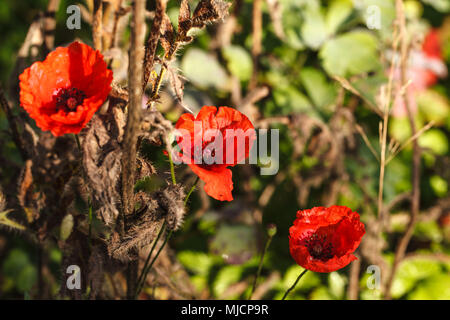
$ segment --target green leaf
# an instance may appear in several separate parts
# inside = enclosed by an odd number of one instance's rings
[[[183,252],[178,253],[177,257],[181,264],[183,264],[186,268],[195,273],[202,274],[207,274],[210,268],[214,265],[215,261],[213,257],[203,252],[185,251],[181,251]]]
[[[317,111],[313,107],[311,103],[308,98],[295,87],[291,85],[287,87],[275,87],[273,93],[273,101],[277,108],[276,113],[280,114],[288,114],[294,112],[302,112],[312,116],[318,117]]]
[[[391,0],[359,0],[358,2],[354,2],[356,7],[360,9],[361,15],[366,26],[370,23],[374,23],[371,20],[379,18],[380,20],[380,32],[383,38],[392,38],[392,28],[394,20],[396,15],[395,6],[395,2]],[[368,16],[373,15],[377,13],[380,15],[376,16]]]
[[[213,56],[197,48],[192,48],[185,53],[181,64],[181,68],[185,76],[196,85],[205,89],[213,87],[214,88],[225,91],[229,89],[230,85],[228,76],[225,70]]]
[[[438,197],[444,197],[447,195],[448,191],[448,182],[444,179],[441,177],[437,175],[432,175],[434,176],[430,177],[430,184],[433,190]]]
[[[302,83],[306,90],[309,96],[313,102],[317,107],[322,108],[327,106],[334,102],[336,95],[336,91],[334,85],[328,82],[326,76],[320,71],[314,68],[310,67],[306,67],[301,71],[300,76]]]
[[[418,280],[424,279],[433,275],[440,272],[441,268],[440,263],[432,260],[422,259],[415,259],[413,260],[407,260],[401,263],[399,267],[392,285],[391,293],[393,298],[400,298],[412,289]]]
[[[240,264],[248,261],[257,251],[256,234],[253,227],[245,225],[228,225],[224,224],[218,229],[216,235],[210,245],[211,251],[225,259],[229,263],[235,263]]]
[[[26,292],[30,290],[36,282],[37,280],[37,272],[36,268],[32,265],[28,265],[23,269],[22,269],[16,281],[17,281],[17,289],[22,292]]]
[[[438,124],[443,124],[447,120],[450,115],[450,106],[445,96],[442,95],[436,91],[432,90],[426,90],[419,93],[417,97],[417,101],[421,114],[426,121],[434,121]]]
[[[20,271],[21,270],[25,268],[29,263],[29,259],[27,254],[23,251],[19,249],[12,249],[9,253],[6,259],[3,264],[3,271],[7,276],[16,277],[19,275]]]
[[[3,271],[6,276],[11,278],[15,284],[16,288],[22,293],[30,290],[37,281],[37,272],[35,266],[31,263],[28,255],[23,251],[19,249],[12,249],[9,253],[3,265]]]
[[[235,265],[226,266],[220,270],[214,282],[213,287],[213,291],[216,297],[221,297],[221,296],[231,284],[233,284],[239,281],[242,275],[243,267]],[[238,297],[233,297],[236,298]]]
[[[310,296],[310,300],[334,300],[333,295],[332,297],[326,287],[321,286],[313,291]]]
[[[411,135],[411,130],[409,121],[407,117],[399,117],[401,118],[392,117],[389,122],[389,132],[392,137],[397,141],[399,142],[403,142],[407,140]]]
[[[408,299],[415,300],[450,300],[450,275],[441,273],[432,276],[425,281],[419,285],[418,289],[408,295]]]
[[[347,280],[346,278],[337,272],[331,272],[328,278],[329,288],[330,294],[331,292],[335,298],[339,299],[344,299],[345,287]]]
[[[428,131],[423,133],[418,139],[419,145],[423,148],[428,148],[432,150],[436,154],[441,155],[445,155],[448,151],[448,140],[445,134],[441,130],[437,129],[431,129]]]
[[[294,265],[286,270],[283,280],[279,283],[279,289],[284,292],[293,285],[297,278],[305,269],[297,265]],[[300,281],[293,292],[298,291],[306,291],[311,289],[319,285],[321,281],[317,273],[312,272],[308,271],[302,277]]]
[[[450,12],[450,2],[447,0],[423,0],[421,1],[432,6],[438,11],[443,12],[443,13]]]
[[[379,67],[379,59],[377,53],[377,40],[371,33],[363,31],[353,31],[337,37],[325,43],[320,51],[319,55],[322,60],[323,67],[330,74],[345,77],[362,73],[372,71]]]
[[[307,6],[304,11],[304,21],[301,27],[301,35],[304,42],[307,46],[313,49],[317,50],[324,43],[328,36],[327,27],[324,17],[319,7],[311,6]]]
[[[420,236],[428,240],[432,240],[434,242],[438,242],[442,241],[443,237],[442,232],[440,227],[436,221],[421,221],[419,222],[418,222],[415,228],[414,233],[415,236]]]
[[[349,17],[353,10],[353,6],[351,0],[336,0],[331,2],[328,9],[326,16],[326,25],[328,34],[332,35],[336,33],[343,22]]]
[[[242,81],[246,81],[250,79],[252,74],[253,66],[252,60],[250,54],[243,48],[239,46],[234,45],[230,45],[223,48],[222,52],[224,57],[227,61],[227,66],[231,73],[237,77]]]

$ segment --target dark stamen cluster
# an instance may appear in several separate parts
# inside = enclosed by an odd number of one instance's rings
[[[319,260],[326,261],[333,257],[333,244],[327,240],[327,235],[319,235],[315,233],[308,238],[304,241],[304,245],[308,250],[312,257]]]
[[[76,111],[77,107],[82,104],[86,96],[84,92],[76,88],[72,88],[68,89],[60,89],[57,94],[55,99],[56,101],[56,106],[63,109],[66,113]]]

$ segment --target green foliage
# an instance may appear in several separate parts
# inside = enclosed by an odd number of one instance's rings
[[[20,249],[12,249],[9,253],[3,264],[3,269],[2,271],[5,276],[7,280],[4,284],[3,290],[8,291],[12,288],[14,288],[20,292],[23,293],[30,291],[36,282],[37,280],[37,273],[35,265],[31,263],[31,262],[26,252],[25,252]]]
[[[377,50],[378,43],[376,38],[371,33],[364,31],[352,31],[330,40],[323,46],[320,52],[320,56],[323,61],[323,65],[326,71],[330,74],[344,77],[376,70],[379,66]]]
[[[181,67],[185,76],[194,84],[202,88],[208,88],[212,87],[219,90],[227,90],[229,87],[229,80],[225,70],[213,56],[197,48],[193,48],[186,51],[186,52],[183,56]]]
[[[269,95],[256,103],[256,109],[263,117],[273,117],[305,115],[329,126],[342,126],[335,136],[351,131],[337,153],[342,158],[343,174],[334,171],[322,182],[312,184],[305,203],[300,204],[298,187],[292,178],[297,177],[304,183],[307,179],[321,174],[317,169],[325,160],[307,152],[294,162],[291,157],[298,141],[292,139],[292,131],[307,128],[308,122],[295,128],[275,123],[270,127],[280,129],[280,172],[285,175],[279,182],[276,177],[258,175],[258,165],[245,169],[233,168],[234,200],[231,204],[203,198],[196,190],[189,201],[189,211],[182,229],[172,236],[170,245],[197,291],[218,299],[246,298],[250,288],[242,288],[242,283],[252,283],[266,239],[265,226],[271,223],[277,224],[277,232],[265,257],[259,282],[273,281],[262,298],[279,300],[304,269],[295,264],[289,253],[288,236],[296,211],[329,201],[332,186],[337,188],[335,204],[348,206],[360,213],[366,223],[377,210],[379,164],[349,119],[360,125],[378,154],[381,149],[378,136],[380,118],[367,105],[379,105],[380,88],[387,83],[387,66],[395,16],[394,0],[280,0],[283,37],[276,35],[269,6],[263,1],[262,51],[258,66],[258,86],[268,86]],[[184,97],[186,105],[196,108],[205,105],[226,105],[234,107],[237,80],[242,98],[252,91],[248,86],[254,70],[252,55],[252,1],[246,0],[239,10],[236,29],[226,46],[218,48],[215,27],[195,31],[195,40],[181,49],[172,67],[180,69],[180,74],[186,78]],[[421,213],[424,217],[432,207],[449,196],[450,79],[439,79],[438,84],[417,93],[416,100],[418,109],[414,120],[418,130],[433,120],[434,126],[417,139],[423,150],[421,180]],[[0,297],[32,298],[38,276],[33,250],[15,241],[9,229],[24,231],[20,214],[1,208],[0,223],[10,228],[0,228],[0,241],[6,240],[8,245],[0,248]],[[391,290],[394,299],[450,299],[450,265],[429,258],[408,258],[400,265]],[[2,0],[0,4],[0,27],[3,35],[0,56],[1,82],[6,83],[18,51],[35,16],[47,6],[47,0],[23,1]],[[287,299],[346,299],[349,282],[349,267],[327,274],[307,272]],[[411,171],[412,149],[411,142],[387,165],[383,193],[385,205],[402,193],[412,191]],[[450,2],[446,0],[405,1],[408,23],[416,30],[442,26],[450,11]],[[436,253],[449,254],[448,230],[437,221],[418,221],[408,250],[420,249],[424,256]],[[152,161],[159,174],[138,181],[134,190],[151,192],[165,185],[168,162],[160,147],[144,145],[141,152]],[[57,16],[55,45],[65,45],[77,37],[91,44],[91,27],[83,22],[81,31],[67,31],[65,7],[79,1],[62,0]],[[0,111],[0,155],[14,164],[22,165],[19,152],[5,134],[8,124],[4,114]],[[408,117],[393,117],[389,118],[388,137],[402,144],[412,136]],[[359,282],[360,299],[381,299],[380,290],[367,288],[369,276],[362,267]],[[66,215],[54,237],[65,242],[72,234],[74,222],[73,215]],[[60,279],[61,250],[51,248],[48,253],[50,271],[55,279]],[[374,6],[380,9],[381,30],[369,30],[366,23],[368,9]],[[168,1],[168,14],[176,29],[178,23],[179,1]],[[357,98],[341,88],[334,76],[344,77],[361,95]],[[15,185],[10,181],[21,173],[0,168],[1,185]],[[181,108],[164,105],[164,116],[174,123],[179,117]],[[411,204],[406,200],[392,208],[391,215],[409,214]],[[387,236],[385,253],[391,263],[397,240]],[[445,65],[450,66],[450,39],[442,44]],[[275,190],[267,205],[260,208],[259,201],[273,185]],[[391,226],[396,237],[405,231],[406,224],[401,221]],[[178,166],[177,180],[184,184],[190,172]],[[254,220],[255,208],[262,210],[262,226]],[[330,122],[337,110],[350,118]],[[56,294],[59,282],[50,289]]]

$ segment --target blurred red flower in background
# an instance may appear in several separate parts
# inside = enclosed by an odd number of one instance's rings
[[[225,107],[204,106],[195,118],[191,113],[184,113],[177,122],[176,129],[186,131],[188,136],[185,135],[178,138],[177,142],[182,151],[182,158],[205,184],[204,190],[207,194],[216,199],[222,201],[232,201],[233,197],[231,192],[233,188],[232,173],[228,166],[234,166],[240,162],[248,158],[250,150],[256,137],[254,127],[248,118],[243,114],[233,108]],[[215,134],[220,134],[221,142],[219,148],[209,149],[212,144],[217,143]],[[202,159],[202,163],[196,163],[194,155],[200,151]],[[234,146],[233,150],[227,150],[227,141],[233,141]],[[218,161],[208,164],[208,152],[210,152],[209,156],[213,157]],[[196,145],[202,148],[200,150],[195,150]],[[231,161],[226,160],[231,157]],[[194,127],[196,123],[198,127]]]
[[[77,42],[73,42],[67,47],[59,47],[49,54],[43,62],[35,62],[20,75],[20,99],[21,105],[36,122],[37,126],[44,131],[51,131],[53,135],[58,136],[69,133],[78,133],[82,130],[105,101],[111,89],[111,84],[113,77],[112,71],[108,69],[101,53],[84,44]]]
[[[289,230],[289,243],[291,255],[297,263],[304,268],[316,272],[331,272],[342,268],[357,258],[352,254],[358,247],[365,232],[364,224],[360,220],[359,214],[344,206],[332,206],[328,208],[320,207],[298,211],[296,220]]]
[[[442,54],[441,41],[439,35],[439,31],[436,29],[432,29],[427,34],[422,45],[421,50],[412,50],[410,53],[410,57],[409,66],[407,70],[407,76],[411,81],[411,82],[406,91],[406,96],[409,101],[412,113],[415,114],[417,110],[416,95],[418,93],[437,83],[439,78],[445,78],[447,75],[447,69]],[[394,117],[403,117],[407,115],[406,107],[400,88],[398,88],[392,113]],[[396,70],[396,79],[400,78],[400,70]]]

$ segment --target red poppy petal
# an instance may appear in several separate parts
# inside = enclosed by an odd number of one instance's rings
[[[360,221],[359,214],[346,207],[340,206],[333,206],[328,208],[320,207],[299,211],[293,225],[289,230],[289,244],[291,256],[301,266],[309,270],[317,272],[329,272],[337,270],[344,267],[357,258],[352,254],[358,247],[365,232],[364,224]]]
[[[365,229],[364,225],[359,221],[359,217],[353,216],[354,217],[344,219],[339,223],[335,231],[332,236],[333,236],[332,242],[335,244],[336,253],[339,255],[342,255],[353,252],[356,250],[359,245],[362,238],[365,233]]]
[[[20,84],[20,97],[21,105],[36,122],[37,126],[45,131],[50,130],[56,137],[68,133],[79,133],[84,126],[88,123],[94,114],[106,100],[111,89],[111,84],[113,77],[112,71],[108,69],[101,53],[82,43],[75,42],[66,47],[59,47],[49,54],[43,62],[37,62],[28,68],[19,76]],[[64,105],[69,97],[75,98],[80,105],[68,107]]]
[[[199,178],[205,182],[205,186],[204,189],[207,194],[216,199],[222,201],[232,201],[233,199],[232,192],[233,188],[232,173],[230,169],[228,169],[224,166],[210,170],[205,169],[200,166],[193,164],[189,164],[189,166],[199,177]]]

